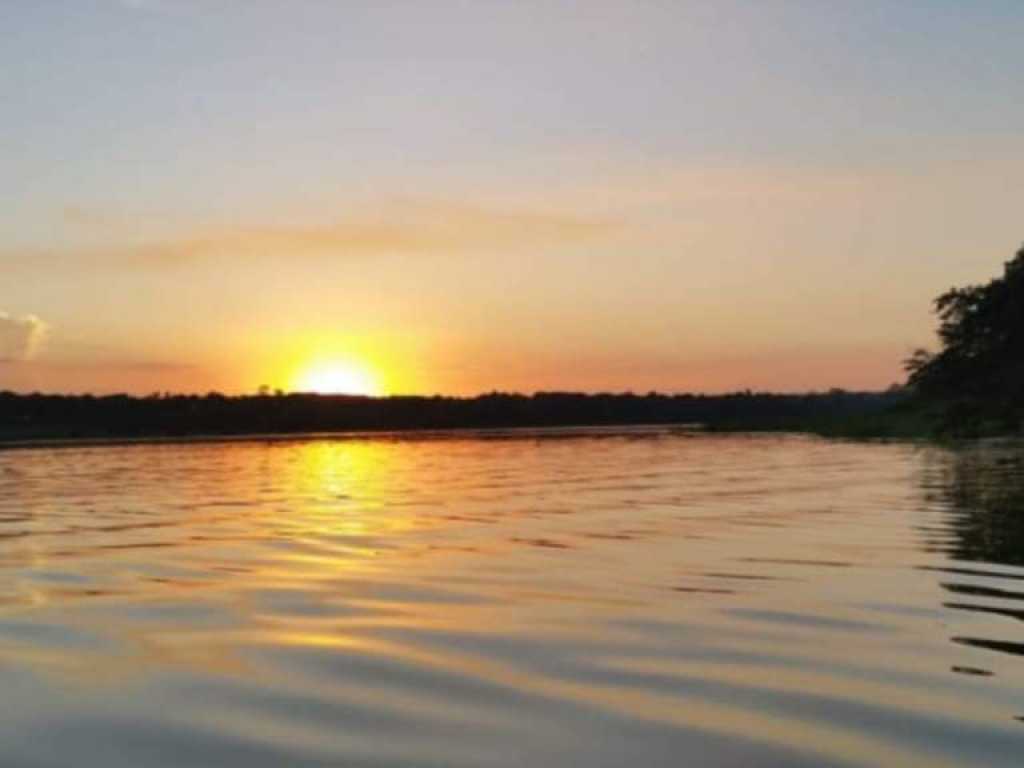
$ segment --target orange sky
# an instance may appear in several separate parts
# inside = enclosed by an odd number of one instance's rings
[[[664,390],[879,388],[901,379],[900,362],[915,346],[933,344],[930,299],[950,286],[990,278],[1019,246],[1024,174],[1024,119],[1013,20],[986,6],[948,14],[916,6],[779,4],[593,3],[585,14],[558,4],[334,4],[110,3],[20,5],[8,15],[9,45],[0,46],[0,62],[14,84],[0,108],[7,137],[0,148],[5,205],[0,227],[0,388],[55,391],[255,391],[257,387],[467,394],[495,389]]]

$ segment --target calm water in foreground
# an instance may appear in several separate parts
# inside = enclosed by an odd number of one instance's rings
[[[89,447],[0,451],[0,766],[19,767],[339,766],[1022,765],[1024,753],[1024,448],[1008,442],[956,448],[832,442],[804,437],[698,436],[666,430],[612,434],[521,434],[505,439],[470,436]]]

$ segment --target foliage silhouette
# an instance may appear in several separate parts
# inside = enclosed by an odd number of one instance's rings
[[[1024,247],[1004,266],[1004,274],[984,284],[951,289],[935,299],[935,310],[940,322],[938,332],[942,349],[934,354],[918,349],[905,363],[909,375],[908,384],[926,407],[930,404],[937,413],[941,431],[964,435],[1013,432],[1022,428],[1024,417],[1024,251]]]

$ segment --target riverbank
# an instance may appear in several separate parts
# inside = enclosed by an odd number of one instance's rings
[[[725,433],[756,432],[788,432],[807,433],[827,437],[872,439],[877,438],[900,439],[940,439],[954,436],[943,430],[940,415],[917,404],[902,403],[880,411],[848,415],[834,414],[825,414],[803,419],[783,419],[752,424],[736,421],[708,425],[708,431]],[[969,436],[994,436],[978,434]]]
[[[1022,432],[1007,428],[1005,423],[980,420],[952,421],[946,408],[917,401],[898,393],[833,393],[803,395],[742,393],[727,395],[579,395],[575,394],[487,395],[475,398],[366,397],[298,395],[272,397],[176,396],[153,398],[110,397],[106,398],[0,394],[0,449],[189,442],[275,441],[415,436],[418,440],[457,434],[485,438],[530,434],[538,437],[584,435],[633,431],[703,431],[711,433],[797,433],[852,439],[939,440],[1020,436]]]
[[[857,393],[836,390],[828,393],[788,394],[743,392],[720,395],[650,393],[642,395],[631,394],[540,393],[529,395],[497,393],[465,398],[453,397],[394,396],[381,398],[300,394],[270,396],[164,395],[141,398],[122,395],[101,397],[0,393],[0,441],[8,444],[46,441],[117,440],[244,437],[278,435],[286,437],[314,433],[392,432],[464,429],[479,430],[703,425],[709,429],[756,431],[782,428],[807,432],[810,425],[849,422],[869,418],[901,402],[900,393]]]

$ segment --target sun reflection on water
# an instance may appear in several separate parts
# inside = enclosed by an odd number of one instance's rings
[[[981,550],[993,538],[967,507],[992,500],[957,479],[955,455],[903,446],[851,445],[788,438],[655,437],[316,440],[116,447],[0,453],[0,683],[20,686],[17,709],[0,699],[0,739],[18,755],[32,755],[33,744],[19,736],[35,712],[71,720],[105,712],[139,723],[147,733],[216,733],[230,743],[273,745],[280,762],[309,763],[313,744],[330,764],[345,764],[370,749],[387,765],[405,765],[428,753],[436,764],[479,764],[459,751],[463,734],[485,754],[516,756],[525,748],[543,765],[563,762],[566,731],[583,734],[572,742],[595,765],[609,755],[585,745],[614,742],[695,755],[719,737],[745,756],[774,754],[777,764],[809,764],[855,752],[889,764],[937,764],[950,755],[971,756],[971,739],[933,741],[937,722],[989,744],[1010,738],[1009,703],[1024,681],[1014,656],[978,644],[991,637],[1009,647],[1014,637],[1005,615],[957,608],[947,584],[1024,577],[1012,571],[1011,541],[991,555]],[[945,557],[998,558],[999,568],[948,564]],[[999,489],[1016,465],[999,459]],[[1019,496],[1002,492],[992,504],[1017,505]],[[141,753],[134,764],[161,764]],[[1009,580],[998,594],[1019,593]]]

